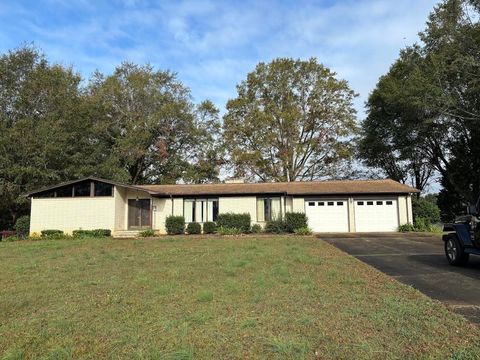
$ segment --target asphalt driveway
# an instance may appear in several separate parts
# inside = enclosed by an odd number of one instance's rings
[[[325,235],[318,235],[318,237],[400,281],[417,289],[430,297],[441,301],[454,311],[463,315],[473,322],[480,325],[480,256],[471,256],[468,265],[462,268],[449,266],[445,258],[442,239],[438,236],[431,236],[408,234],[363,234],[347,235],[335,234]]]

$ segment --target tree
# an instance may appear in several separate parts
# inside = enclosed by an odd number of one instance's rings
[[[244,176],[261,180],[287,181],[308,180],[338,176],[337,170],[343,162],[350,159],[352,149],[348,140],[356,131],[353,100],[356,95],[349,87],[347,81],[336,79],[336,74],[317,62],[314,58],[307,61],[280,58],[268,63],[259,63],[253,72],[249,73],[246,80],[237,85],[237,97],[227,102],[227,113],[224,117],[224,142],[229,154],[236,176]]]
[[[117,67],[112,75],[106,77],[99,73],[95,74],[90,83],[88,90],[94,117],[96,118],[95,131],[99,143],[103,145],[103,152],[108,155],[105,161],[115,164],[127,174],[127,181],[131,183],[174,183],[188,174],[192,177],[192,167],[200,166],[204,170],[196,173],[195,181],[201,181],[203,174],[209,179],[215,178],[217,169],[205,170],[205,166],[199,165],[198,161],[203,160],[199,155],[198,146],[207,146],[210,139],[202,126],[202,119],[196,118],[200,114],[207,119],[207,113],[211,112],[210,125],[218,118],[218,112],[211,103],[201,104],[197,110],[192,102],[189,89],[179,82],[175,74],[168,71],[155,70],[149,65],[141,66],[129,63],[125,63]],[[210,130],[215,131],[214,125]],[[205,144],[200,143],[204,140]]]
[[[5,54],[0,57],[0,186],[1,205],[0,213],[8,213],[10,218],[2,220],[4,226],[12,226],[19,215],[25,214],[28,210],[29,202],[21,194],[31,189],[79,176],[87,165],[84,149],[88,147],[89,139],[87,135],[89,126],[83,115],[82,105],[83,99],[79,86],[81,79],[72,69],[49,63],[35,47],[27,46]]]
[[[415,46],[401,52],[400,57],[392,66],[387,74],[381,77],[376,87],[370,95],[366,105],[367,109],[367,118],[361,123],[361,137],[358,143],[358,154],[367,166],[381,169],[390,178],[403,183],[410,182],[413,186],[421,191],[425,189],[434,173],[434,167],[423,150],[428,146],[428,137],[431,130],[429,120],[434,116],[424,98],[425,94],[433,94],[432,87],[425,77],[424,68],[425,64],[419,47]]]

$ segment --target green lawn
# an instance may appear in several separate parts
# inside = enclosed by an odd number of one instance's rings
[[[317,358],[377,359],[432,358],[474,359],[480,357],[480,331],[461,317],[446,310],[442,305],[399,283],[329,245],[312,237],[274,236],[253,237],[183,237],[137,240],[90,239],[0,243],[0,359],[42,358],[55,359],[74,358],[176,359]]]

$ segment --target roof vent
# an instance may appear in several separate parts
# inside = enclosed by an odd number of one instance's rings
[[[245,180],[242,178],[232,178],[225,180],[225,183],[228,184],[240,184],[245,183]]]

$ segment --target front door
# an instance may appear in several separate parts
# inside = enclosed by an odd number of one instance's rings
[[[129,229],[151,228],[151,212],[150,199],[128,199],[128,225]]]

